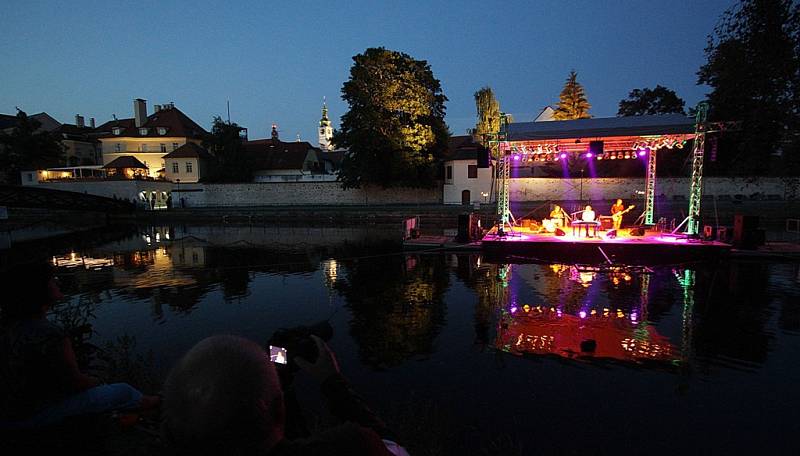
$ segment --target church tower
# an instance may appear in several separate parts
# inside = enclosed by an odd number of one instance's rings
[[[334,149],[333,148],[332,140],[333,132],[331,122],[328,117],[328,110],[325,99],[323,100],[322,117],[319,123],[318,134],[319,142],[319,146],[321,150],[326,152]]]

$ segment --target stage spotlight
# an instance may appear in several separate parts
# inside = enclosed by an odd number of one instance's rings
[[[623,157],[624,159],[628,159],[630,158],[630,154],[626,151]]]
[[[585,154],[586,158],[591,159],[593,156],[592,152],[588,152]]]
[[[602,160],[604,159],[604,155],[602,154],[598,154],[597,156],[597,160]]]
[[[611,153],[609,157],[609,159],[613,160],[617,159],[617,154],[615,153]]]
[[[567,155],[566,153],[562,153],[558,156],[562,159],[566,159]]]
[[[638,154],[640,157],[644,157],[646,154],[646,150],[642,149],[640,149],[638,153]]]
[[[516,161],[520,160],[520,155],[516,154],[514,156],[514,160]]]

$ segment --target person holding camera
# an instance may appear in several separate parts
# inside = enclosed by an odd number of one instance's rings
[[[310,336],[318,350],[314,362],[297,356],[293,362],[302,370],[318,381],[331,413],[342,420],[342,424],[306,438],[290,440],[287,436],[287,402],[276,367],[262,347],[246,338],[228,335],[208,337],[189,350],[169,374],[163,392],[162,434],[168,446],[177,454],[192,454],[267,455],[272,456],[316,454],[335,455],[408,455],[394,440],[383,422],[350,387],[340,372],[335,356],[324,342],[314,334]]]

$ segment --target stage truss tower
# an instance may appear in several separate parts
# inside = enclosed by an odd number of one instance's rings
[[[658,149],[654,148],[649,150],[648,157],[648,163],[646,180],[645,199],[645,214],[644,225],[654,225],[654,213],[655,191],[656,176],[657,150]]]
[[[707,119],[708,105],[705,101],[698,104],[696,116],[696,129],[694,139],[691,183],[689,205],[688,221],[686,234],[692,236],[699,234],[700,220],[700,211],[702,192],[702,183],[705,139],[707,127]]]
[[[509,191],[509,184],[511,164],[511,157],[510,150],[507,150],[507,131],[508,125],[506,113],[501,113],[500,118],[500,126],[499,131],[490,143],[497,159],[497,204],[498,232],[502,232],[511,231],[514,220],[510,210]]]

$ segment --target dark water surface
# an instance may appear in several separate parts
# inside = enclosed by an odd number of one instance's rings
[[[459,449],[459,453],[535,454],[660,453],[797,453],[800,424],[800,272],[797,264],[744,262],[609,270],[546,264],[493,265],[477,254],[431,253],[402,254],[396,232],[367,228],[175,227],[146,227],[118,240],[92,246],[91,240],[51,252],[71,307],[88,312],[96,344],[125,335],[134,337],[138,353],[152,352],[159,376],[202,337],[222,333],[239,334],[263,343],[277,329],[329,319],[335,333],[330,343],[350,381],[397,429],[417,440],[408,447],[427,448],[422,454],[439,454],[435,447]],[[306,401],[309,408],[320,407],[312,393]]]

